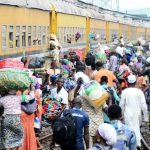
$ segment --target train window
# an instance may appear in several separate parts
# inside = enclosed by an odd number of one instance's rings
[[[9,28],[9,48],[13,48],[13,44],[14,38],[13,39],[14,32],[14,28],[15,27],[11,26]]]
[[[84,27],[84,41],[86,38],[86,29]]]
[[[61,38],[63,37],[60,35],[62,35],[61,31],[62,33],[62,28],[60,27],[58,27],[58,38],[60,43],[62,40]]]
[[[67,34],[67,41],[71,39],[69,39],[69,34]]]
[[[44,25],[42,35],[42,44],[45,45],[46,45],[46,27]]]
[[[84,40],[84,28],[82,28],[82,43]]]
[[[22,29],[22,47],[26,47],[26,26],[23,26]]]
[[[72,36],[71,33],[69,37],[71,42],[72,42]]]
[[[39,26],[38,29],[38,45],[41,45],[41,26]]]
[[[60,27],[58,27],[57,38],[60,42]]]
[[[74,44],[74,37],[75,39],[74,30],[74,26],[72,29],[72,41]]]
[[[68,42],[67,41],[66,33],[67,31],[67,29],[68,28],[64,27],[64,34],[63,32],[64,38],[64,43]]]
[[[58,41],[61,41],[61,27],[58,27],[57,36]]]
[[[4,25],[2,27],[2,48],[3,50],[7,48],[7,27],[8,26]]]
[[[48,25],[47,27],[47,44],[49,44],[50,36],[50,29]]]
[[[37,37],[36,36],[36,26],[34,26],[33,29],[33,45],[36,46]]]
[[[32,27],[30,26],[28,26],[28,46],[31,47],[32,45],[32,33],[31,35],[32,31]]]
[[[16,48],[19,48],[20,46],[20,26],[16,26]]]

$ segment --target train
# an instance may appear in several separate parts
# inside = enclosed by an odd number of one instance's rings
[[[112,12],[109,15],[107,10],[100,11],[99,8],[92,6],[90,7],[77,5],[73,3],[66,2],[59,0],[44,0],[44,2],[40,0],[22,0],[24,1],[16,0],[0,0],[0,59],[9,58],[17,58],[26,55],[38,55],[43,56],[48,53],[49,45],[49,40],[50,34],[55,34],[64,49],[81,47],[87,50],[89,49],[89,34],[91,33],[99,35],[100,42],[104,43],[108,43],[112,41],[122,35],[123,35],[125,39],[129,41],[137,39],[138,37],[142,37],[147,41],[150,37],[150,26],[145,26],[144,19],[142,24],[136,24],[134,19],[127,17],[129,21],[121,14]],[[121,15],[117,18],[122,18],[123,21],[116,20],[116,14]],[[80,38],[76,39],[77,34],[80,34]],[[113,15],[113,19],[111,19]],[[93,39],[93,43],[95,42]]]

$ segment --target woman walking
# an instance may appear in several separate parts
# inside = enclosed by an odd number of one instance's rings
[[[0,149],[3,150],[18,150],[19,147],[22,146],[23,142],[23,130],[20,119],[21,109],[21,101],[20,96],[16,96],[16,91],[12,91],[8,92],[8,95],[1,98],[0,97],[0,102],[1,104],[4,108],[4,112],[3,116],[4,116],[0,124],[1,124],[1,128],[0,137],[1,137],[0,144]]]

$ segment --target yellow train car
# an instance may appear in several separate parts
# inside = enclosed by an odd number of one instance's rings
[[[54,1],[51,3],[55,12],[55,30],[53,31],[52,32],[57,35],[57,37],[62,45],[64,47],[82,45],[84,44],[85,46],[86,36],[86,17],[87,15],[86,11],[83,10],[72,4],[63,2],[61,0],[59,3],[56,1]],[[76,39],[76,34],[79,33],[80,33],[81,37],[77,40]],[[53,15],[54,14],[50,15],[53,16]],[[62,7],[59,7],[60,6]]]
[[[25,1],[16,0],[10,1],[12,0],[3,1],[5,0],[0,0],[0,48],[0,59],[11,57],[21,57],[24,55],[38,55],[43,56],[48,53],[49,43],[49,36],[51,33],[55,34],[58,38],[64,49],[75,48],[79,47],[84,48],[88,51],[89,49],[89,33],[99,34],[100,38],[99,41],[102,43],[108,43],[113,41],[123,35],[126,41],[131,40],[135,40],[139,37],[142,37],[146,39],[150,39],[150,29],[121,23],[118,21],[114,21],[114,22],[110,19],[105,20],[98,8],[94,9],[87,7],[81,7],[69,2],[50,0],[52,1],[46,0],[43,2],[39,0],[35,0]],[[81,36],[77,41],[77,37],[76,39],[77,32]],[[96,43],[93,41],[94,45]]]
[[[12,5],[0,4],[0,34],[1,32],[0,41],[1,41],[0,48],[0,58],[17,57],[27,54],[43,53],[48,47],[48,42],[47,38],[50,32],[49,11],[50,8],[43,8],[43,5],[37,6],[36,5],[31,8],[28,7],[32,7],[28,4],[29,5],[22,4],[23,6],[19,6],[21,5],[21,3],[20,3],[13,5],[13,3],[10,4]]]
[[[136,34],[137,32],[137,37],[142,37],[144,40],[146,33],[145,32],[145,28],[141,27],[137,27],[137,31]]]
[[[130,36],[129,33],[129,26],[125,24],[121,24],[121,29],[122,33],[121,33],[123,36],[125,41],[128,41],[130,37],[128,36]]]
[[[92,9],[88,9],[88,11],[90,14],[90,32],[94,34],[98,34],[100,37],[99,36],[99,41],[102,43],[106,42],[106,21],[104,20],[102,20],[101,15],[99,12],[95,11]]]
[[[150,39],[150,29],[146,28],[146,38],[147,40]]]
[[[100,36],[100,39],[99,39],[101,42],[102,43],[106,42],[106,21],[102,20],[91,19],[90,21],[90,25],[91,31],[92,33],[97,34]]]
[[[132,42],[133,41],[136,39],[137,39],[137,34],[136,33],[137,31],[136,26],[130,26],[131,30],[131,37],[130,37]]]
[[[109,41],[113,41],[120,36],[120,30],[119,32],[120,26],[119,28],[119,23],[115,22],[109,22]]]

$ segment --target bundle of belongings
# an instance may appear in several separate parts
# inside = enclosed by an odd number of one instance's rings
[[[58,118],[61,114],[64,109],[64,104],[62,103],[62,99],[52,98],[48,96],[49,97],[45,97],[43,100],[43,107],[44,113],[43,115],[44,119],[48,121],[49,122],[54,120]]]
[[[55,35],[53,34],[51,34],[50,37],[50,42],[49,40],[50,47],[49,51],[50,49],[49,53],[50,51],[50,57],[53,59],[51,60],[59,61],[59,52],[60,52],[58,48],[59,46],[58,40],[57,39]]]
[[[9,90],[24,89],[28,88],[32,82],[31,77],[30,79],[29,73],[24,70],[23,71],[24,65],[22,62],[10,59],[6,59],[1,61],[0,62],[0,89],[3,90]]]
[[[90,105],[91,106],[95,108],[95,109],[99,109],[106,101],[108,99],[108,95],[107,91],[102,88],[102,87],[97,81],[93,80],[89,82],[84,84],[82,90],[80,91],[80,95],[86,100],[87,100]]]
[[[29,63],[29,67],[28,65],[29,69],[42,68],[44,67],[45,59],[41,57],[32,57]],[[27,59],[26,57],[22,57],[21,61],[24,63],[26,63]]]
[[[70,72],[71,72],[71,68],[69,64],[69,61],[66,59],[64,59],[62,63],[62,73],[60,74],[64,75],[62,76],[67,78],[68,77]]]

